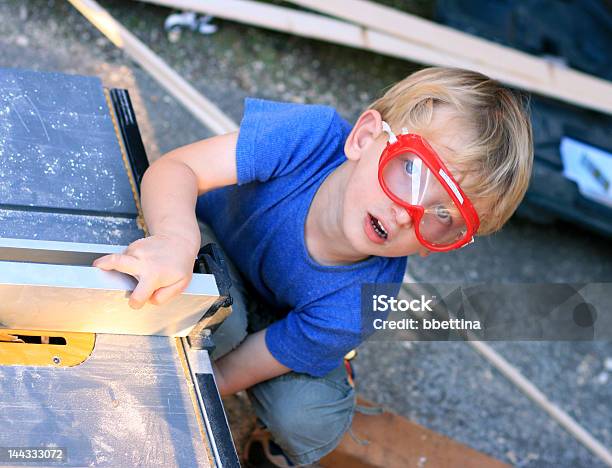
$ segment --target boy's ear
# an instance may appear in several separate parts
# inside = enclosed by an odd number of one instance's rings
[[[363,150],[375,141],[379,137],[382,132],[382,118],[379,112],[373,109],[370,109],[362,113],[354,126],[345,143],[345,154],[349,160],[357,161],[361,157]]]

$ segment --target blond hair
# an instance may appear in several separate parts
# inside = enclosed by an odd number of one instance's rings
[[[461,128],[463,140],[461,146],[454,149],[447,160],[454,176],[474,205],[480,217],[479,235],[490,234],[500,229],[515,211],[524,196],[531,176],[533,156],[532,129],[525,99],[520,95],[504,87],[500,83],[474,71],[449,68],[427,68],[414,73],[396,84],[370,106],[381,114],[395,131],[405,126],[412,131],[420,133],[433,144],[436,139],[436,129],[428,129],[437,109],[450,109],[454,122]]]

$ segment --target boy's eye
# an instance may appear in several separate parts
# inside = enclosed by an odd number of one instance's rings
[[[450,226],[452,223],[452,217],[450,212],[445,206],[441,205],[437,205],[434,209],[435,210],[435,214],[439,221],[440,221],[444,224]]]
[[[414,168],[413,161],[409,159],[404,161],[404,170],[407,175],[412,175],[413,173]]]

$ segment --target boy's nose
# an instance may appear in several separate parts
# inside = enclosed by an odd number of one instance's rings
[[[401,227],[409,227],[412,223],[412,218],[408,211],[404,208],[398,205],[393,205],[392,208],[394,215],[396,223]]]

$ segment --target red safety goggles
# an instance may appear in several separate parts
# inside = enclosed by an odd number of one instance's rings
[[[441,252],[453,250],[472,242],[480,222],[474,207],[431,146],[421,136],[409,133],[405,130],[397,138],[387,123],[383,121],[383,129],[389,136],[389,140],[380,157],[378,173],[379,182],[383,190],[392,201],[406,209],[411,216],[419,242],[429,250]]]

